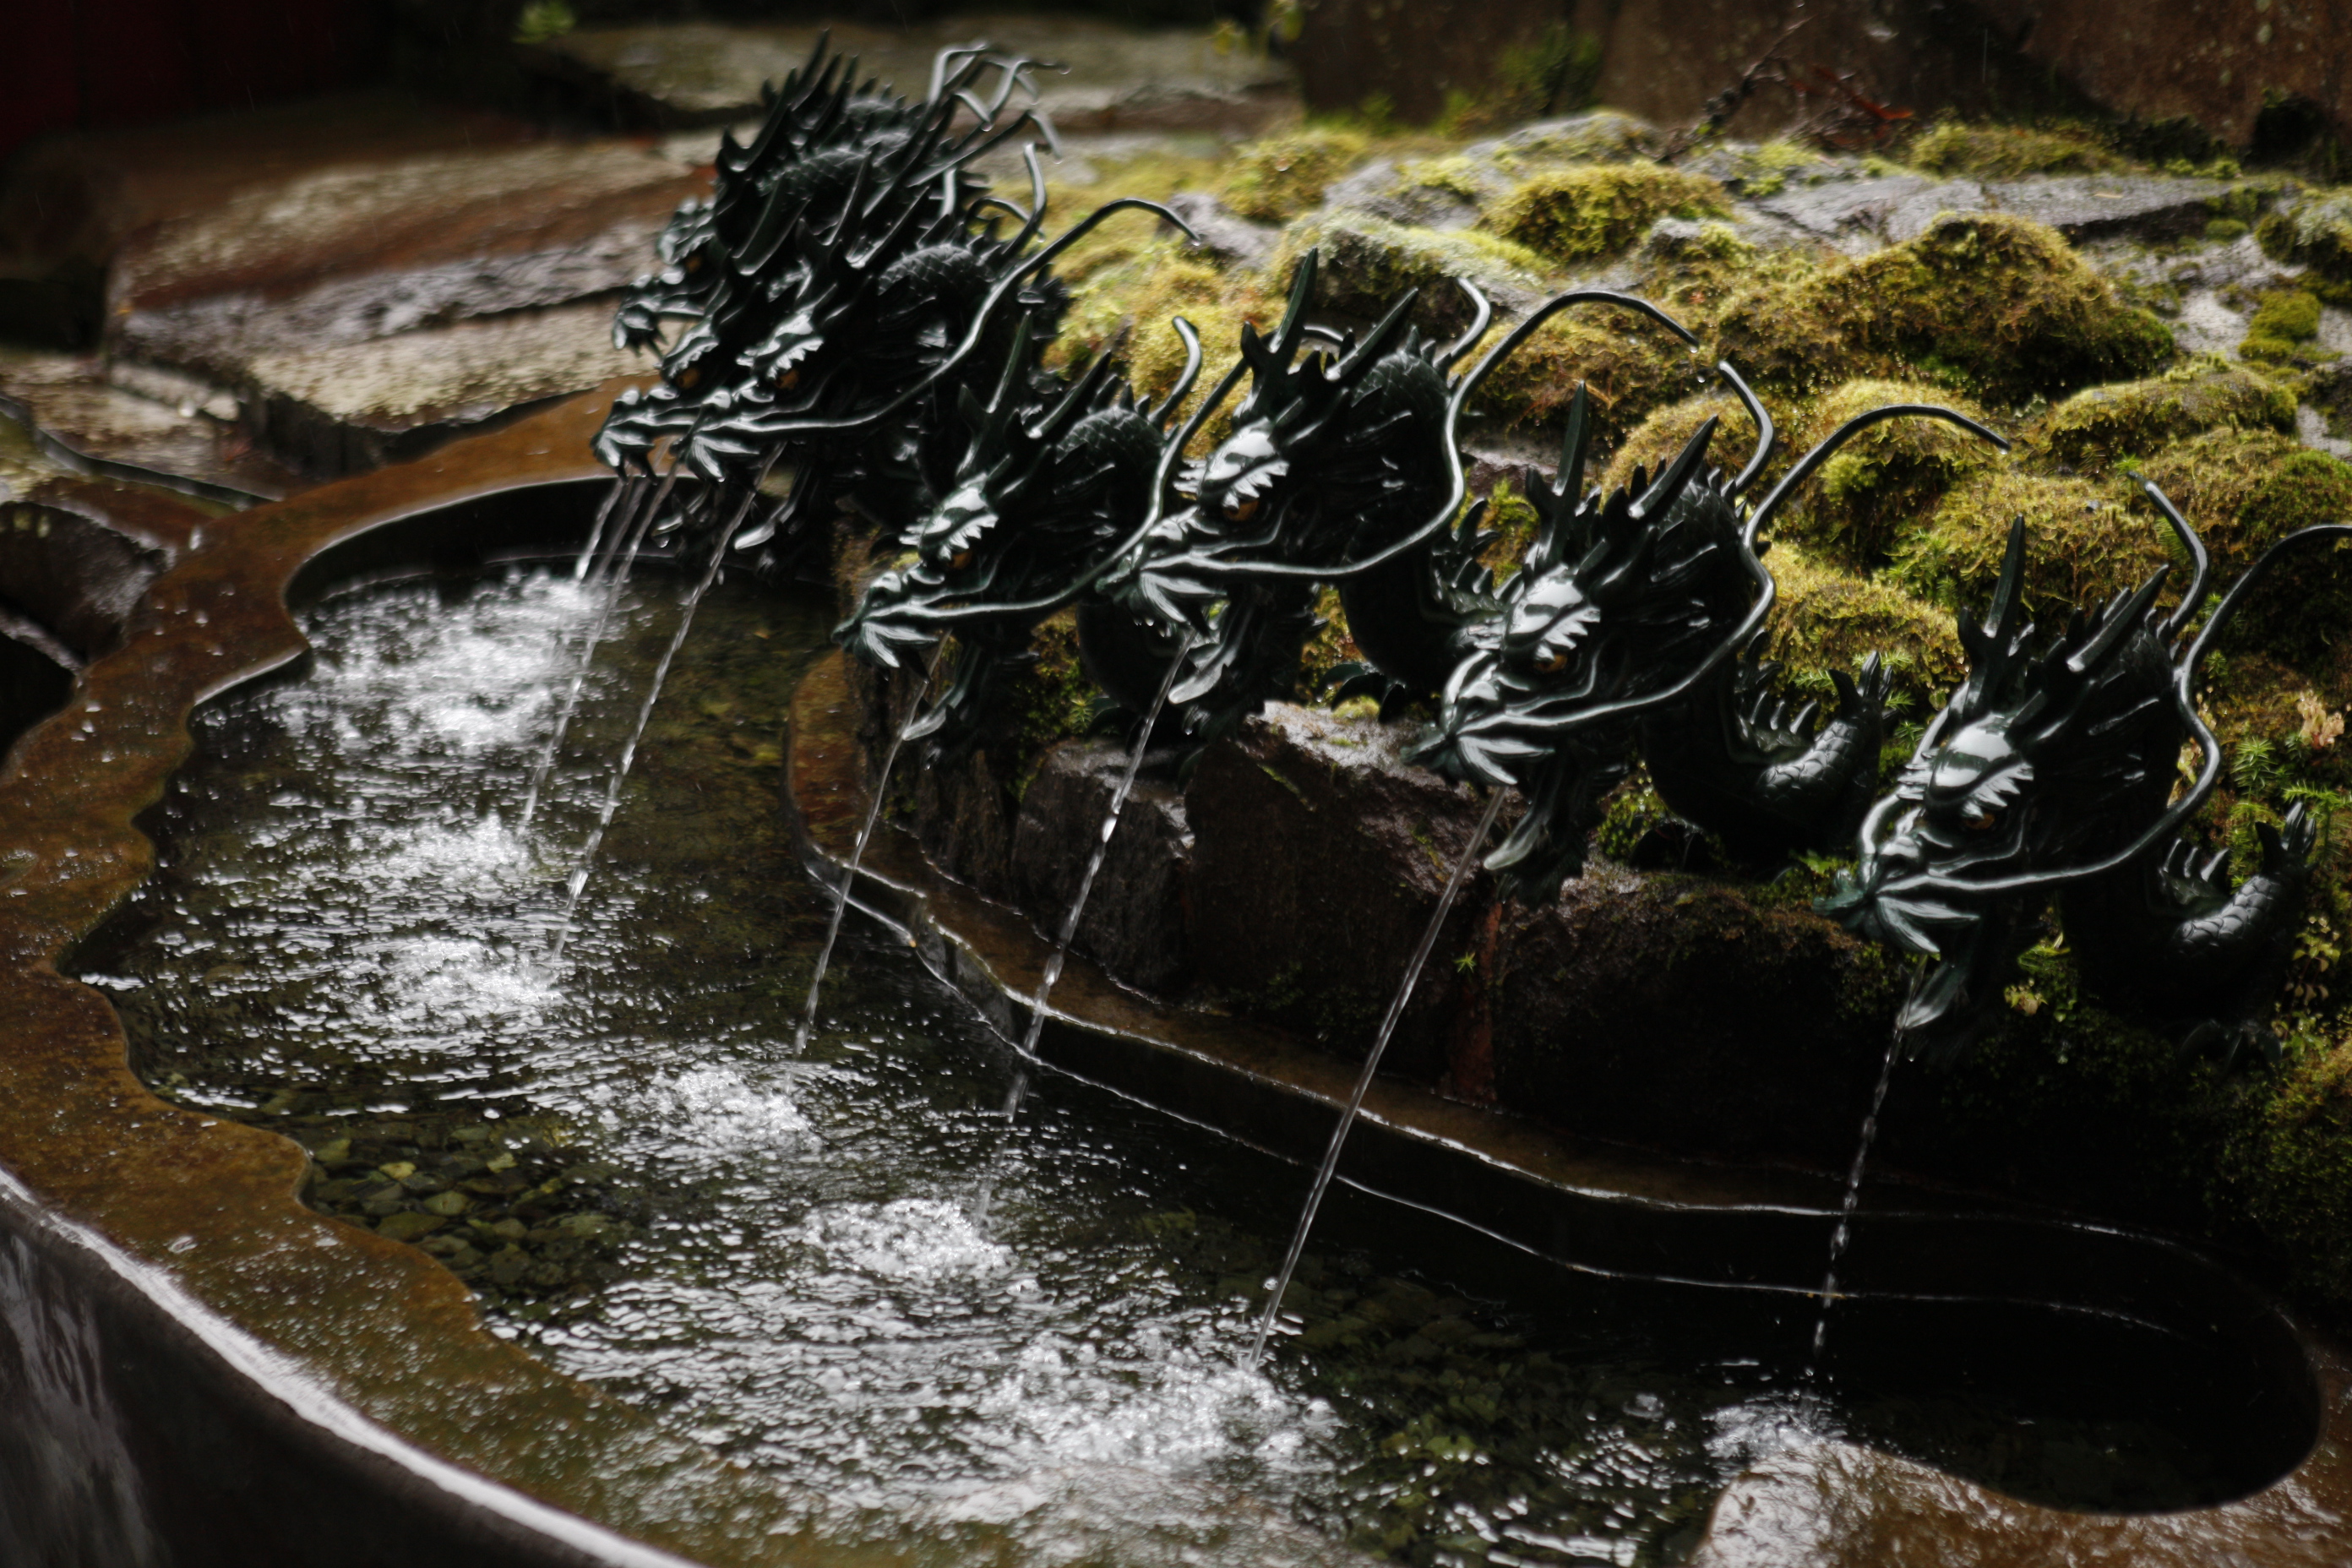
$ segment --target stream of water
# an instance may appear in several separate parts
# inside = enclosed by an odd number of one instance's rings
[[[1725,1482],[1810,1420],[2074,1506],[2168,1507],[2228,1492],[2227,1463],[2164,1412],[2116,1406],[2126,1375],[2048,1325],[1931,1320],[1933,1355],[1880,1359],[1917,1377],[1845,1382],[1816,1410],[1803,1395],[1808,1300],[1615,1282],[1575,1275],[1337,1186],[1289,1297],[1299,1325],[1248,1365],[1253,1314],[1293,1219],[1302,1173],[1177,1121],[1049,1073],[1010,1130],[1001,1110],[1021,1060],[895,938],[851,920],[814,1032],[794,1043],[829,900],[797,867],[779,805],[784,704],[830,623],[829,605],[724,578],[709,592],[651,717],[560,963],[541,963],[579,842],[603,809],[606,768],[679,624],[674,582],[628,590],[528,836],[511,826],[602,585],[573,582],[566,563],[462,582],[419,582],[330,599],[305,617],[320,655],[310,675],[233,693],[197,715],[195,755],[154,816],[163,868],[80,958],[123,1013],[137,1069],[166,1097],[280,1131],[313,1150],[312,1205],[425,1247],[471,1285],[494,1328],[738,1459],[824,1494],[849,1529],[982,1516],[1040,1474],[1069,1476],[1128,1526],[1246,1494],[1326,1537],[1413,1563],[1665,1563],[1687,1548]]]

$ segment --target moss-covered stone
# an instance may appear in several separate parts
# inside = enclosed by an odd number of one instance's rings
[[[1793,688],[1819,697],[1830,692],[1829,670],[1853,671],[1874,651],[1885,661],[1905,710],[1923,715],[1943,698],[1967,671],[1951,612],[1913,596],[1893,583],[1841,572],[1793,543],[1782,542],[1770,548],[1767,559],[1779,588],[1778,602],[1770,624],[1769,655],[1787,666]]]
[[[1580,383],[1590,387],[1597,442],[1606,450],[1659,407],[1696,392],[1710,377],[1709,366],[1666,330],[1644,319],[1589,305],[1548,321],[1491,374],[1481,389],[1475,411],[1512,426],[1546,425],[1561,416]]]
[[[1895,580],[1916,595],[1950,605],[1981,611],[1998,577],[2012,520],[2023,517],[2027,531],[2026,601],[2030,614],[2045,626],[2061,624],[2074,607],[2097,605],[2110,595],[2137,586],[2151,571],[2177,559],[2162,523],[2128,508],[2133,492],[2117,479],[2093,479],[2034,475],[2003,468],[1979,475],[1955,488],[1938,505],[1929,524],[1899,545],[1891,570]]]
[[[1073,288],[1071,308],[1062,333],[1045,355],[1049,365],[1065,370],[1122,342],[1130,380],[1139,396],[1157,399],[1171,391],[1185,364],[1185,348],[1169,322],[1179,315],[1192,322],[1202,339],[1204,364],[1192,396],[1199,398],[1239,359],[1239,331],[1245,321],[1265,329],[1279,317],[1283,300],[1253,274],[1226,274],[1183,253],[1177,246],[1162,241],[1125,260],[1105,267]],[[1223,414],[1203,429],[1202,439],[1215,440],[1227,426]]]
[[[2250,320],[2248,334],[2237,351],[2246,359],[2284,363],[2313,363],[2321,358],[2333,358],[2333,354],[2316,354],[2305,346],[2316,336],[2320,320],[2320,301],[2315,294],[2303,289],[2273,291],[2263,299]]]
[[[1269,273],[1286,280],[1308,249],[1320,250],[1320,259],[1315,302],[1324,308],[1372,318],[1382,314],[1409,289],[1423,290],[1412,319],[1432,333],[1460,331],[1473,320],[1473,307],[1454,279],[1468,280],[1491,293],[1528,295],[1543,289],[1544,261],[1533,253],[1497,237],[1472,230],[1441,231],[1400,225],[1358,212],[1327,215],[1293,226],[1276,254]]]
[[[2341,1308],[2352,1300],[2352,1038],[2294,1062],[2284,1073],[2255,1125],[2233,1151],[2231,1170],[2252,1219],[2287,1258],[2299,1285]]]
[[[2000,455],[1990,444],[1946,422],[1902,417],[1867,426],[1842,447],[1782,515],[1778,532],[1802,540],[1827,559],[1854,571],[1875,571],[1889,560],[1899,543],[1926,524],[1935,504],[1956,484],[1995,465]],[[1945,406],[1983,424],[1987,411],[1964,395],[1916,382],[1864,378],[1837,386],[1790,420],[1787,437],[1790,462],[1852,419],[1878,407],[1906,403]]]
[[[1927,375],[1995,405],[2015,405],[2036,395],[2058,395],[2092,383],[2149,374],[2172,356],[2171,334],[2153,315],[2120,304],[2108,282],[2083,261],[2056,232],[2029,220],[1994,214],[1945,215],[1915,239],[1783,284],[1767,286],[1731,302],[1718,328],[1721,349],[1750,378],[1790,390],[1809,391],[1863,376]]]
[[[2224,584],[2276,540],[2305,527],[2352,520],[2352,466],[2272,432],[2214,430],[2172,447],[2146,462],[2144,471],[2185,513],[2212,552],[2218,581]],[[2224,646],[2265,647],[2292,659],[2316,655],[2352,624],[2352,551],[2325,542],[2283,560],[2240,609]]]
[[[1708,417],[1721,421],[1709,449],[1709,465],[1735,474],[1742,468],[1752,447],[1754,426],[1743,404],[1727,392],[1707,392],[1654,410],[1626,435],[1601,476],[1601,486],[1610,490],[1632,483],[1636,468],[1654,477],[1671,460]]]
[[[1628,164],[1578,168],[1541,173],[1521,183],[1486,216],[1482,224],[1496,234],[1563,265],[1574,265],[1614,254],[1630,247],[1660,217],[1696,218],[1726,216],[1729,210],[1722,185],[1712,180],[1659,165]]]
[[[2040,174],[2102,173],[2127,169],[2133,164],[2080,127],[2032,128],[2020,126],[1972,125],[1946,121],[1927,130],[1910,145],[1906,160],[1921,171],[1938,174],[2004,180]]]
[[[2314,194],[2264,216],[2256,226],[2257,238],[2267,255],[2283,262],[2310,267],[2326,278],[2337,282],[2352,281],[2352,192],[2339,190]]]
[[[2212,428],[2294,430],[2295,401],[2292,392],[2262,375],[2205,356],[2153,378],[2087,388],[2053,408],[2032,437],[2032,449],[2047,459],[2078,468],[2103,466],[2123,458],[2148,456],[2173,443]]]
[[[1244,217],[1262,222],[1288,221],[1322,202],[1328,185],[1365,158],[1370,143],[1360,132],[1313,127],[1245,144],[1234,153],[1219,193],[1228,206]]]

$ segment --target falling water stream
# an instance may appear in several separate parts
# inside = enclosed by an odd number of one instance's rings
[[[1818,1403],[1803,1376],[1810,1295],[1703,1290],[1574,1274],[1331,1181],[1310,1241],[1298,1239],[1293,1167],[1068,1078],[1039,1073],[1017,1125],[1000,1110],[1024,1060],[896,936],[856,920],[840,926],[821,1028],[800,1032],[835,892],[800,872],[779,796],[784,704],[831,622],[830,605],[723,576],[698,595],[645,581],[625,593],[580,704],[570,762],[634,752],[625,779],[568,764],[551,773],[530,836],[513,828],[529,761],[548,731],[599,594],[559,568],[370,588],[306,612],[318,657],[308,678],[234,691],[197,713],[195,752],[152,816],[161,868],[78,959],[123,1014],[134,1068],[166,1099],[287,1134],[313,1152],[306,1203],[425,1248],[468,1284],[495,1331],[743,1464],[828,1499],[825,1523],[853,1535],[1060,1520],[1024,1549],[1040,1563],[1118,1557],[1123,1532],[1162,1531],[1200,1562],[1269,1563],[1296,1552],[1253,1530],[1260,1503],[1322,1537],[1412,1563],[1666,1563],[1687,1550],[1720,1489],[1796,1433],[1866,1440],[2067,1507],[2178,1507],[2242,1488],[2223,1429],[2184,1390],[2231,1391],[2184,1346],[2134,1342],[2026,1311],[1846,1302]],[[1293,1271],[1278,1303],[1298,1324],[1250,1363],[1259,1291],[1278,1258]],[[587,884],[559,853],[602,825],[600,869]],[[543,938],[568,902],[573,934],[551,963]]]
[[[1832,1306],[1836,1300],[1838,1268],[1850,1243],[1861,1187],[1904,1037],[1897,1033],[1891,1035],[1843,1190],[1837,1221],[1832,1236],[1807,1360],[1805,1377],[1809,1388],[1818,1381],[1825,1346]]]
[[[1454,864],[1426,929],[1409,963],[1336,1125],[1325,1154],[1309,1188],[1280,1268],[1268,1285],[1269,1293],[1259,1319],[1249,1354],[1253,1366],[1262,1360],[1283,1302],[1346,1143],[1402,1011],[1428,960],[1471,864],[1486,842],[1506,795],[1496,789]]]

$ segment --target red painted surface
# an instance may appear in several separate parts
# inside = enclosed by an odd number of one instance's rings
[[[11,89],[0,97],[0,156],[43,131],[127,125],[303,96],[373,79],[381,71],[384,19],[382,0],[33,0],[11,8],[6,31]]]

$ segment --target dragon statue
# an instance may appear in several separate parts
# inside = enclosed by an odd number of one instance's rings
[[[1710,417],[1654,478],[1637,468],[1627,485],[1606,494],[1582,491],[1591,418],[1583,388],[1571,403],[1557,480],[1532,492],[1539,526],[1523,568],[1498,591],[1499,612],[1462,628],[1470,650],[1448,677],[1435,726],[1412,754],[1448,777],[1518,790],[1527,808],[1486,865],[1502,875],[1505,896],[1546,900],[1580,869],[1601,800],[1643,754],[1663,764],[1661,793],[1701,826],[1766,845],[1816,842],[1868,793],[1875,773],[1881,687],[1875,671],[1826,730],[1759,710],[1772,667],[1736,658],[1756,639],[1777,591],[1757,536],[1790,494],[1856,432],[1885,418],[1917,416],[1948,420],[2002,446],[1998,437],[1948,409],[1903,404],[1868,411],[1828,435],[1743,519],[1738,500],[1769,459],[1771,423],[1735,375],[1731,377],[1759,425],[1759,447],[1737,479],[1700,471],[1717,423]]]
[[[854,71],[816,55],[775,94],[764,128],[750,147],[722,146],[719,188],[707,207],[689,204],[663,243],[673,263],[624,303],[614,331],[625,342],[648,342],[665,317],[691,321],[662,357],[660,384],[620,398],[596,439],[598,456],[621,473],[649,474],[655,450],[667,444],[674,468],[702,481],[675,525],[705,531],[722,517],[741,517],[773,468],[791,470],[789,495],[762,522],[731,540],[772,567],[788,560],[839,510],[892,527],[949,486],[961,451],[955,416],[964,395],[987,393],[989,370],[1005,362],[1015,331],[1050,339],[1064,307],[1064,291],[1046,268],[1058,254],[1113,213],[1138,208],[1185,226],[1159,205],[1125,198],[1104,205],[1051,244],[1033,249],[1045,220],[1045,188],[1035,142],[1025,149],[1033,199],[1026,209],[989,195],[964,165],[1036,121],[1026,112],[1005,123],[1002,110],[1029,64],[962,48],[940,56],[932,99],[913,106],[847,86]],[[968,89],[984,67],[1002,73],[993,100],[982,103]],[[973,129],[953,130],[964,112],[978,117]]]
[[[1860,862],[1821,904],[1853,929],[1927,961],[1896,1022],[1908,1055],[1947,1063],[1962,1054],[1997,1016],[2009,971],[2050,899],[2093,986],[2133,1011],[2192,1021],[2185,1045],[2276,1057],[2277,1044],[2259,1018],[2292,952],[2316,829],[2300,804],[2261,838],[2262,866],[2232,891],[2218,855],[2200,862],[2183,830],[2215,787],[2221,752],[2196,708],[2200,667],[2214,640],[2273,561],[2307,540],[2352,536],[2347,525],[2312,527],[2276,542],[2239,578],[2191,640],[2183,636],[2209,595],[2210,558],[2193,529],[2153,484],[2142,483],[2193,562],[2193,581],[2168,615],[2156,602],[2170,567],[2070,623],[2039,648],[2022,607],[2026,535],[2021,519],[2012,526],[2000,574],[1983,621],[1959,620],[1969,672],[1921,738],[1894,792],[1873,805],[1860,833]],[[2175,794],[2179,758],[2191,741],[2204,759],[2193,784]]]
[[[992,400],[967,399],[961,415],[971,437],[950,489],[896,541],[902,562],[875,577],[835,638],[870,664],[888,670],[956,630],[940,694],[906,737],[927,742],[932,757],[961,757],[981,741],[1003,677],[1034,661],[1028,647],[1036,625],[1076,596],[1089,568],[1114,556],[1149,516],[1171,445],[1166,426],[1202,368],[1201,342],[1188,321],[1173,323],[1187,349],[1187,367],[1158,407],[1139,404],[1108,353],[1065,384],[1034,368],[1034,343],[1026,330],[1018,334]]]

